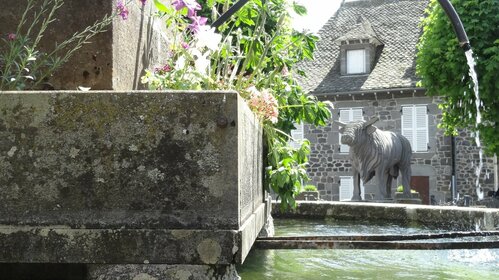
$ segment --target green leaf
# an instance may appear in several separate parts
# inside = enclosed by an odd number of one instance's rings
[[[160,0],[153,0],[154,2],[155,7],[160,11],[165,13],[170,14],[172,13],[173,9],[172,7],[168,7],[162,3],[161,2]]]
[[[297,2],[293,2],[293,9],[295,13],[301,16],[303,16],[307,14],[307,10],[305,6],[301,5],[300,6]]]

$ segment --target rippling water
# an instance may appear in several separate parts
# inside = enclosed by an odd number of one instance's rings
[[[437,250],[433,251],[413,250],[253,250],[246,259],[245,264],[238,268],[239,273],[243,280],[276,279],[290,280],[299,279],[443,279],[499,279],[499,249],[483,249],[479,250]],[[401,234],[434,233],[439,231],[413,227],[404,228],[391,224],[367,223],[315,220],[276,220],[276,235],[284,236],[301,235],[336,235],[359,234]]]

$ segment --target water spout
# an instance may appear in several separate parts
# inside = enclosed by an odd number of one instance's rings
[[[475,62],[469,41],[463,25],[457,13],[449,0],[438,0],[439,3],[444,10],[451,22],[458,39],[460,47],[464,50],[468,65],[469,65],[469,76],[471,77],[473,84],[473,91],[475,95],[476,117],[476,127],[477,129],[475,137],[475,141],[479,150],[479,161],[478,165],[475,169],[476,179],[475,183],[478,200],[482,200],[484,196],[479,180],[483,166],[483,150],[481,145],[478,127],[481,123],[481,114],[480,109],[481,101],[479,93],[478,80],[477,74],[475,70]],[[465,96],[466,92],[464,92]]]
[[[462,23],[457,13],[452,5],[449,0],[438,0],[439,3],[444,10],[451,22],[453,26],[455,32],[458,38],[459,44],[461,48],[465,51],[467,51],[472,48],[471,47],[466,33]]]

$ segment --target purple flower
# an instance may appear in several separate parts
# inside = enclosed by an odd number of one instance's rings
[[[207,18],[199,16],[193,16],[189,18],[193,21],[192,22],[188,27],[193,33],[197,33],[199,30],[200,26],[202,26],[206,25],[207,19]]]
[[[118,15],[122,17],[123,20],[127,20],[129,12],[127,8],[123,2],[123,1],[119,0],[117,4],[117,9]]]
[[[182,48],[187,49],[189,48],[189,44],[186,42],[182,42],[181,44]]]
[[[14,41],[16,38],[17,37],[16,34],[12,33],[8,33],[7,35],[7,39],[10,41]]]
[[[192,17],[196,15],[196,10],[201,10],[201,5],[194,0],[173,0],[172,4],[177,11],[183,9],[181,8],[187,7],[188,13],[188,17]]]
[[[142,6],[145,6],[147,0],[138,0],[141,2]]]

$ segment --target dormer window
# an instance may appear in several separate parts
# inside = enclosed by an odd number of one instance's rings
[[[341,75],[362,75],[369,74],[374,67],[376,51],[377,47],[382,46],[382,42],[378,38],[374,30],[366,19],[360,18],[357,24],[353,26],[349,32],[336,40],[340,45]]]

